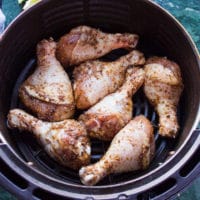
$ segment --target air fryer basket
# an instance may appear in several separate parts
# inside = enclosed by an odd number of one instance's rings
[[[199,130],[195,130],[199,119],[200,85],[200,65],[196,48],[188,35],[179,23],[165,11],[157,5],[147,0],[63,0],[56,1],[50,0],[43,0],[42,2],[20,15],[6,30],[0,42],[0,149],[0,181],[9,190],[21,199],[85,199],[89,200],[96,199],[136,199],[140,200],[151,199],[166,199],[170,198],[190,183],[200,172],[200,137]],[[23,107],[19,101],[17,91],[20,84],[35,68],[35,46],[41,39],[52,37],[56,39],[74,27],[83,24],[98,28],[106,32],[132,32],[140,35],[140,42],[138,48],[148,56],[153,55],[165,56],[177,62],[181,67],[185,87],[178,110],[179,121],[181,128],[177,139],[165,139],[159,136],[157,132],[158,117],[144,96],[141,89],[133,99],[134,103],[134,115],[142,113],[150,119],[155,126],[156,150],[156,155],[148,170],[139,172],[111,175],[95,186],[85,186],[81,184],[77,172],[63,167],[51,160],[38,144],[32,135],[26,132],[10,131],[6,125],[6,117],[10,108]],[[98,141],[92,141],[92,162],[98,161],[110,144]],[[104,59],[112,60],[125,53],[121,49],[108,54]]]

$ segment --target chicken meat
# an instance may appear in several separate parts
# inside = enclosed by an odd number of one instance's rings
[[[96,60],[94,61],[89,61],[84,63],[80,65],[75,68],[73,73],[74,81],[73,86],[76,105],[78,109],[86,109],[97,103],[101,99],[107,95],[113,92],[120,87],[123,83],[125,78],[126,70],[130,65],[141,65],[145,63],[145,59],[142,53],[134,49],[133,51],[115,61],[111,62],[105,62]]]
[[[131,120],[132,116],[133,109],[132,96],[140,88],[144,81],[144,70],[140,68],[136,67],[132,67],[127,70],[126,74],[126,78],[124,83],[116,92],[109,95],[105,97],[78,118],[84,123],[88,133],[90,137],[96,138],[107,141],[111,141],[116,134],[118,132]]]
[[[89,165],[90,166],[82,167],[79,171],[79,175],[83,184],[86,185],[94,185],[106,176],[112,173],[119,173],[146,169],[149,165],[154,155],[155,149],[155,144],[153,132],[153,128],[149,120],[141,115],[136,117],[132,120],[116,135],[111,143],[109,148],[105,154],[97,163]]]
[[[24,105],[41,119],[47,121],[60,121],[69,118],[73,116],[75,110],[75,106],[74,99],[71,82],[67,74],[55,56],[56,44],[52,39],[47,40],[42,40],[37,46],[37,54],[38,60],[37,67],[33,74],[27,78],[21,86],[19,90],[19,96]]]
[[[61,164],[68,167],[76,170],[83,166],[90,164],[90,159],[91,151],[90,142],[85,129],[83,125],[75,120],[71,119],[64,120],[60,122],[44,122],[28,114],[22,110],[18,109],[14,109],[9,112],[8,117],[8,124],[9,128],[18,128],[19,130],[32,132],[48,154],[48,155]]]
[[[179,129],[179,126],[177,116],[177,106],[183,89],[183,85],[180,68],[175,62],[169,60],[165,57],[152,57],[147,60],[145,67],[145,76],[144,91],[151,104],[154,106],[159,116],[159,134],[163,136],[175,138]]]
[[[80,64],[82,62],[98,58],[106,54],[115,49],[122,48],[133,48],[137,45],[139,37],[138,35],[125,33],[126,34],[112,34],[104,33],[97,29],[86,26],[79,26],[74,28],[68,33],[60,38],[58,42],[57,51],[57,57],[62,64],[66,67],[70,65]]]

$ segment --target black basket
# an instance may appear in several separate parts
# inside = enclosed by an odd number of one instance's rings
[[[199,120],[200,84],[200,65],[197,51],[191,39],[179,23],[169,14],[157,5],[147,0],[76,0],[72,1],[64,0],[55,1],[51,0],[44,0],[27,11],[22,13],[6,30],[0,43],[0,113],[0,129],[1,133],[0,146],[0,182],[10,191],[21,199],[85,199],[89,200],[96,199],[136,199],[140,200],[153,199],[168,199],[187,186],[200,172],[200,136],[199,131],[195,129]],[[7,114],[10,108],[22,107],[18,99],[18,87],[35,67],[35,51],[36,45],[41,39],[52,37],[57,39],[72,28],[83,24],[98,28],[106,32],[127,32],[136,33],[141,36],[138,48],[148,56],[155,55],[166,56],[170,59],[175,60],[181,67],[185,87],[178,110],[179,120],[181,129],[176,140],[163,138],[158,135],[157,130],[158,119],[156,114],[145,98],[141,89],[134,97],[134,115],[143,114],[151,120],[155,128],[156,148],[156,155],[149,168],[144,171],[120,174],[110,175],[95,186],[85,186],[81,184],[77,172],[63,167],[56,163],[44,152],[30,133],[14,131],[9,131],[6,126]],[[105,152],[109,144],[95,140],[92,143],[92,162],[96,162]],[[111,60],[115,59],[125,52],[121,50],[117,50],[104,57],[104,59]]]

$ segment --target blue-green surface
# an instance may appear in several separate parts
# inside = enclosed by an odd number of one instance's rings
[[[169,11],[178,19],[187,30],[190,34],[198,47],[199,51],[200,49],[200,0],[156,0],[156,2]]]
[[[154,2],[156,2],[165,8],[177,18],[183,25],[191,35],[199,50],[200,50],[200,0],[157,0]],[[200,200],[200,177],[193,182],[193,184],[188,187],[185,191],[180,194],[177,194],[177,196],[176,200]],[[17,0],[3,0],[3,10],[7,18],[6,25],[8,25],[18,14],[21,10],[21,7],[17,4]],[[16,198],[14,197],[9,193],[4,190],[5,189],[0,188],[0,200],[15,200]]]

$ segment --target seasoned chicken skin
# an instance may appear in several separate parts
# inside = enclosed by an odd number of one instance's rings
[[[140,87],[143,84],[145,75],[144,74],[144,70],[137,67],[132,67],[127,70],[126,74],[126,78],[124,83],[116,92],[109,95],[105,97],[99,102],[79,117],[79,119],[84,123],[88,133],[92,137],[97,138],[101,140],[106,140],[108,141],[112,140],[115,135],[131,120],[132,116],[133,109],[132,96]]]
[[[60,122],[44,122],[28,114],[22,110],[18,109],[14,109],[9,112],[8,117],[8,124],[10,128],[18,128],[19,130],[32,132],[48,154],[51,157],[61,164],[70,168],[74,169],[78,169],[82,166],[86,165],[90,163],[90,153],[91,155],[90,143],[85,128],[78,122],[74,120],[70,119],[65,120]]]
[[[57,57],[62,64],[66,67],[69,65],[76,65],[89,60],[98,58],[106,54],[115,49],[122,48],[133,48],[137,45],[139,37],[135,34],[127,34],[129,33],[122,34],[116,33],[118,34],[112,34],[104,33],[97,29],[86,26],[79,26],[74,28],[68,33],[60,38],[58,42],[57,51]]]
[[[41,119],[47,121],[60,121],[72,117],[74,113],[75,109],[74,99],[72,90],[72,86],[69,78],[67,74],[55,56],[56,44],[52,39],[47,40],[42,40],[37,46],[37,54],[38,60],[37,67],[33,74],[29,77],[25,81],[21,86],[19,90],[19,96],[21,100],[25,105],[28,108]]]
[[[96,103],[101,99],[107,95],[113,92],[117,89],[123,84],[125,77],[126,70],[129,65],[141,65],[145,63],[145,59],[142,53],[138,51],[135,50],[113,62],[104,62],[96,60],[97,61],[90,61],[86,62],[75,68],[73,73],[74,81],[73,86],[76,105],[78,109],[86,109],[90,107]]]
[[[136,117],[127,124],[114,138],[111,143],[109,148],[105,154],[97,163],[84,167],[79,170],[79,173],[82,183],[86,185],[94,185],[106,176],[112,173],[119,173],[133,171],[142,169],[146,169],[149,165],[153,157],[155,150],[155,144],[153,132],[153,128],[149,120],[141,115]]]
[[[147,60],[145,67],[145,78],[144,91],[147,97],[151,103],[155,108],[159,116],[159,134],[163,136],[175,138],[179,129],[179,126],[177,118],[177,107],[179,100],[181,94],[183,89],[183,85],[180,68],[175,62],[171,61],[164,57],[152,57]]]

